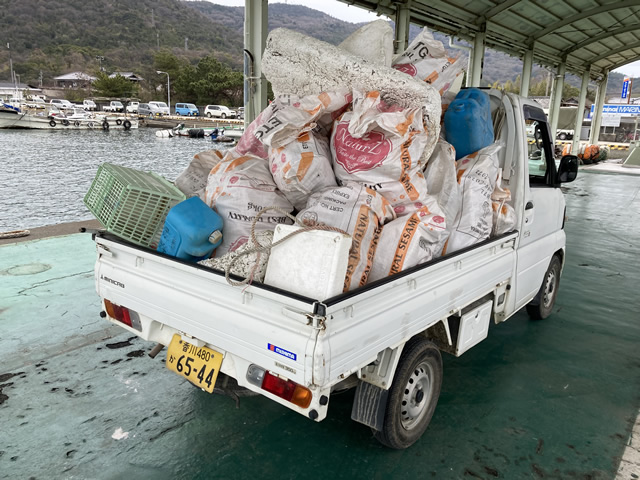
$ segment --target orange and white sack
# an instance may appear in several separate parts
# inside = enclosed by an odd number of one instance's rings
[[[306,132],[299,135],[295,140],[283,147],[275,149],[269,148],[270,169],[275,183],[279,189],[294,206],[298,211],[306,207],[308,198],[312,193],[325,188],[337,185],[331,164],[331,154],[328,142],[325,138],[312,132]]]
[[[509,189],[502,186],[502,169],[499,169],[495,188],[491,196],[492,201],[493,221],[492,236],[500,235],[507,232],[514,230],[516,225],[517,220],[515,210],[509,203],[511,200],[511,194]]]
[[[270,117],[274,108],[273,104],[270,104],[253,120],[245,130],[243,134],[234,148],[238,155],[249,155],[264,159],[268,159],[268,148],[255,134],[256,130],[264,124],[265,119]]]
[[[210,171],[221,161],[224,155],[221,150],[212,149],[195,154],[189,165],[175,180],[175,184],[187,197],[198,196],[204,201],[205,191]]]
[[[433,197],[426,196],[423,202],[416,205],[416,209],[410,214],[402,216],[384,225],[381,232],[373,264],[369,278],[369,282],[381,279],[437,257],[441,251],[446,237],[446,221]]]
[[[499,167],[498,152],[502,145],[494,143],[457,161],[457,177],[462,190],[462,205],[459,217],[454,225],[443,254],[450,253],[475,244],[488,238],[492,230],[493,223],[492,204],[491,196],[495,188]]]
[[[352,242],[344,285],[344,292],[349,291],[366,284],[374,259],[380,225],[395,218],[392,208],[386,199],[372,190],[356,182],[347,182],[344,186],[325,189],[314,194],[309,198],[307,208],[298,213],[297,220],[307,226],[319,224],[340,228],[352,236]]]
[[[270,173],[267,161],[250,155],[238,156],[234,150],[230,150],[222,161],[210,172],[205,195],[205,202],[214,209],[223,218],[223,242],[215,251],[215,258],[235,250],[248,241],[252,223],[259,211],[266,207],[273,206],[278,207],[289,213],[293,210],[293,206],[277,188]],[[275,229],[278,223],[293,223],[287,216],[275,211],[269,211],[262,215],[256,225],[256,233]]]
[[[456,171],[455,150],[453,146],[444,140],[440,139],[427,163],[425,171],[425,175],[428,193],[435,198],[447,221],[447,236],[448,236],[460,212],[462,201],[462,191],[457,179]]]
[[[340,182],[357,181],[371,187],[395,204],[417,201],[426,193],[426,183],[423,176],[420,159],[428,140],[428,136],[424,129],[421,108],[404,109],[394,105],[390,105],[381,100],[379,92],[371,92],[364,94],[354,90],[353,111],[344,113],[334,126],[331,139],[334,172]]]
[[[447,57],[446,51],[442,43],[434,38],[426,27],[415,38],[403,53],[393,61],[393,68],[430,84],[443,95],[451,86],[466,66],[466,57],[462,56],[455,58]]]
[[[298,137],[301,133],[313,129],[317,123],[331,124],[333,118],[341,113],[351,104],[352,95],[350,89],[342,88],[332,92],[323,92],[317,95],[309,95],[302,97],[295,95],[279,95],[271,104],[268,110],[261,120],[262,124],[255,130],[254,135],[261,142],[271,148],[278,148],[287,145]]]

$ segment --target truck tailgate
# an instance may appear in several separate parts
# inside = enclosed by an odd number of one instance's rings
[[[277,372],[302,385],[311,385],[313,353],[318,330],[309,325],[308,316],[314,310],[314,300],[253,286],[245,289],[228,285],[223,275],[203,267],[174,260],[151,251],[132,246],[107,235],[96,235],[98,255],[95,269],[97,292],[102,297],[137,312],[142,319],[143,331],[139,332],[123,326],[143,338],[168,345],[174,333],[183,333],[185,337],[195,337],[194,344],[198,346],[207,345],[225,356],[221,371],[235,377],[241,385],[246,384],[244,375],[249,364],[254,363],[264,368]]]

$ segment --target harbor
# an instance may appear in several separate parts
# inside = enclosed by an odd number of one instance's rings
[[[567,204],[567,259],[553,316],[543,321],[531,321],[523,311],[504,324],[491,326],[487,340],[459,358],[444,356],[445,381],[436,413],[424,437],[409,450],[391,451],[378,444],[367,427],[349,421],[353,392],[337,395],[332,401],[328,419],[316,424],[262,397],[234,399],[201,391],[165,369],[163,352],[153,360],[146,355],[154,346],[122,331],[99,316],[102,307],[94,289],[95,246],[89,233],[76,233],[80,227],[95,228],[97,224],[81,222],[57,231],[34,229],[39,237],[0,241],[0,274],[3,284],[0,309],[1,358],[0,407],[5,435],[0,437],[0,478],[153,478],[157,479],[232,478],[299,478],[319,469],[332,478],[398,478],[418,472],[426,478],[554,478],[629,479],[638,469],[636,420],[640,403],[639,302],[636,290],[640,279],[634,260],[640,253],[637,241],[640,222],[638,175],[601,174],[582,169],[576,181],[564,187]]]

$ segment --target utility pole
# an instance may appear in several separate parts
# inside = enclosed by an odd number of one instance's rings
[[[42,88],[43,84],[43,74],[42,70],[40,70],[39,81],[39,87]]]
[[[157,49],[159,49],[159,32],[156,28],[157,45]]]

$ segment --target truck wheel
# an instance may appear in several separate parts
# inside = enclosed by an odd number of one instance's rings
[[[560,259],[555,255],[551,261],[543,280],[542,285],[537,295],[526,307],[527,313],[532,319],[539,320],[547,318],[551,313],[555,303],[560,280],[561,264]]]
[[[375,438],[383,444],[391,448],[400,449],[409,447],[419,439],[426,429],[434,413],[441,389],[443,372],[441,355],[438,349],[434,344],[423,337],[415,337],[407,342],[402,353],[389,394],[382,431],[374,431]]]
[[[567,134],[563,132],[558,135],[558,138],[561,140],[566,140],[567,138]]]

